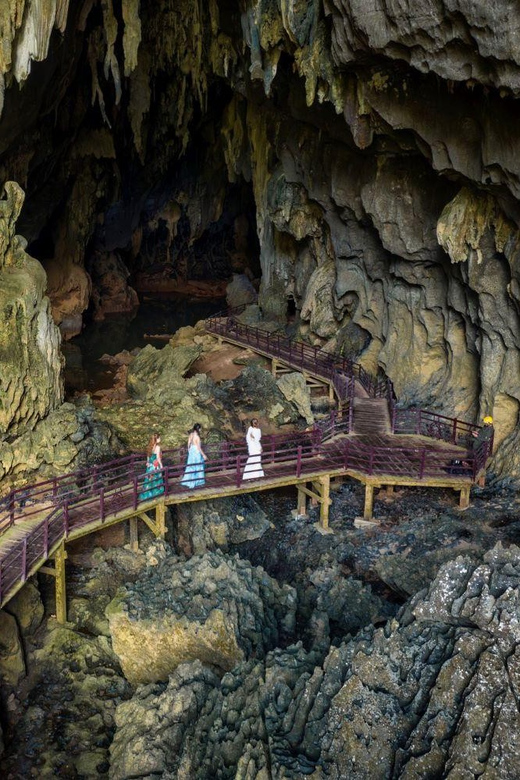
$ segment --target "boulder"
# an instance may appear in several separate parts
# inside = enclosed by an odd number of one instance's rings
[[[246,413],[270,419],[278,425],[297,421],[298,415],[293,406],[288,403],[270,372],[254,364],[246,367],[236,379],[223,383],[223,387],[229,394],[232,400]]]
[[[44,608],[38,588],[32,581],[27,581],[24,586],[9,602],[6,607],[6,611],[15,617],[20,630],[23,635],[32,634],[40,625],[43,619],[44,613]]]
[[[282,375],[277,381],[277,386],[288,401],[294,404],[299,413],[306,421],[308,425],[314,424],[314,416],[311,409],[311,402],[310,391],[302,374],[298,372],[291,373]]]
[[[269,519],[250,495],[241,495],[236,497],[224,498],[214,501],[204,501],[177,505],[176,538],[178,547],[185,554],[198,554],[217,549],[227,550],[229,546],[260,538],[270,526]]]
[[[226,289],[226,301],[229,308],[235,308],[245,304],[253,304],[257,302],[258,294],[248,277],[244,274],[233,274],[232,280],[228,285]]]
[[[17,623],[15,617],[0,609],[0,679],[4,685],[15,687],[26,673],[26,669],[23,649]]]
[[[282,636],[292,630],[295,614],[295,591],[288,586],[280,586],[260,568],[253,568],[249,562],[237,558],[226,558],[221,552],[212,552],[184,561],[172,555],[147,570],[147,576],[122,590],[108,606],[106,612],[109,622],[113,645],[127,679],[134,684],[163,681],[182,663],[197,659],[220,673],[228,670],[253,653],[259,657],[280,641]]]
[[[157,349],[150,345],[141,350],[129,366],[127,378],[127,389],[132,397],[147,400],[152,400],[158,405],[179,403],[185,394],[185,387],[183,379],[190,367],[201,354],[202,348],[198,345],[184,345],[175,348],[168,344],[161,349]]]

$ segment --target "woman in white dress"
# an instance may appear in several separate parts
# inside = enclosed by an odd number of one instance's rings
[[[262,434],[258,423],[258,419],[255,418],[251,420],[246,436],[246,440],[249,456],[243,474],[243,480],[264,477],[264,472],[262,467],[261,458],[262,451],[261,440]]]

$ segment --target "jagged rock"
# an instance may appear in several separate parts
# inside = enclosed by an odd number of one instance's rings
[[[30,653],[29,664],[33,672],[31,696],[26,708],[16,713],[16,743],[7,742],[1,768],[7,773],[29,778],[36,768],[40,775],[52,777],[64,772],[77,776],[94,777],[107,776],[109,735],[114,726],[115,707],[124,699],[129,697],[130,687],[123,677],[108,640],[104,637],[93,637],[51,623],[42,646]]]
[[[263,772],[294,779],[309,775],[358,779],[371,778],[445,776],[449,774],[487,773],[513,780],[519,760],[517,691],[518,643],[518,600],[520,596],[520,549],[499,546],[485,555],[483,563],[461,557],[445,565],[427,591],[418,594],[384,628],[363,630],[354,639],[332,648],[324,658],[317,649],[309,654],[297,646],[271,652],[263,659],[240,664],[219,679],[196,662],[178,667],[166,686],[146,686],[117,710],[117,731],[111,748],[112,778],[146,777],[153,773],[175,776],[188,766],[193,777],[235,775],[247,769],[252,777],[263,777]]]
[[[171,676],[167,685],[142,686],[132,699],[119,707],[117,713],[117,729],[111,748],[111,780],[154,775],[178,776],[188,768],[192,777],[217,777],[222,770],[232,775],[248,770],[248,776],[260,779],[269,776],[274,766],[278,767],[277,754],[287,755],[290,740],[276,739],[271,751],[266,742],[274,724],[279,722],[291,698],[291,691],[301,675],[309,676],[319,656],[306,653],[301,646],[294,646],[285,651],[277,650],[268,654],[264,662],[253,660],[240,665],[220,679],[197,661],[179,666]],[[290,715],[285,726],[285,732],[299,729]]]
[[[114,650],[118,655],[126,677],[134,684],[166,680],[169,674],[180,664],[197,658],[210,667],[221,672],[231,669],[236,663],[254,653],[260,656],[279,642],[282,635],[292,630],[295,613],[295,593],[289,586],[281,587],[263,571],[238,558],[228,559],[217,551],[183,561],[172,556],[146,572],[147,576],[121,592],[106,609]]]
[[[38,588],[32,581],[27,581],[23,587],[9,602],[7,606],[7,611],[15,617],[19,628],[23,635],[29,634],[33,634],[40,625],[44,616],[44,608]]]
[[[193,345],[180,346],[175,348],[168,344],[160,350],[150,345],[144,348],[134,359],[128,368],[127,385],[128,390],[134,397],[153,400],[157,405],[179,403],[185,395],[185,384],[182,380],[190,367],[201,354],[201,346]]]
[[[285,399],[270,372],[257,365],[251,365],[246,367],[236,379],[222,383],[222,386],[236,404],[239,404],[241,409],[249,414],[268,418],[275,421],[278,425],[297,421],[298,415],[294,409]]]
[[[373,592],[371,588],[358,579],[342,576],[338,566],[324,566],[313,571],[309,578],[316,591],[314,596],[317,610],[327,615],[329,621],[334,625],[333,632],[335,636],[343,636],[370,624],[384,622],[393,612],[391,605],[381,599]]]
[[[0,389],[3,399],[0,411],[0,433],[12,436],[33,429],[38,422],[59,406],[63,397],[63,388],[60,375],[62,363],[59,332],[52,322],[49,303],[46,293],[46,276],[42,266],[25,252],[25,242],[15,234],[15,228],[25,197],[21,188],[14,182],[8,182],[5,186],[5,198],[0,200],[0,330],[2,334],[2,370],[0,380]]]
[[[128,283],[129,272],[119,255],[112,253],[108,257],[96,256],[91,268],[93,286],[92,297],[95,309],[95,319],[102,319],[108,314],[133,312],[139,307],[139,300],[136,292]]]
[[[298,372],[291,373],[282,375],[277,381],[277,385],[280,390],[286,399],[294,404],[300,414],[306,421],[308,425],[314,424],[314,416],[311,409],[311,402],[310,391],[302,374]]]
[[[3,684],[13,687],[17,685],[26,672],[26,668],[23,649],[17,623],[15,617],[0,609],[0,678]]]
[[[270,526],[268,518],[251,496],[245,495],[228,498],[223,498],[216,501],[206,501],[178,505],[176,509],[176,522],[175,537],[178,548],[186,555],[201,554],[211,550],[220,549],[226,551],[230,545],[235,545],[260,538]]]
[[[258,295],[249,278],[243,274],[233,274],[233,278],[226,288],[226,301],[229,308],[236,308],[242,305],[257,303]]]

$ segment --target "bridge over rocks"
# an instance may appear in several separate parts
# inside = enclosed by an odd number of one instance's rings
[[[274,375],[280,368],[300,371],[304,377],[327,386],[330,398],[336,400],[336,408],[305,431],[263,437],[262,475],[243,481],[243,471],[248,455],[245,441],[226,441],[205,448],[208,457],[205,485],[191,490],[181,484],[186,458],[185,447],[164,452],[161,494],[149,500],[140,500],[145,478],[143,454],[134,454],[118,460],[12,491],[3,499],[0,514],[0,607],[6,604],[32,574],[40,571],[56,578],[56,613],[59,621],[66,621],[66,543],[113,524],[129,521],[131,546],[138,547],[138,522],[145,523],[158,538],[164,538],[166,507],[294,485],[297,490],[297,513],[305,515],[308,499],[320,505],[320,531],[329,533],[330,481],[351,477],[365,485],[365,502],[362,522],[373,522],[372,514],[374,489],[384,486],[390,491],[397,485],[453,488],[460,493],[460,507],[468,507],[471,485],[482,481],[493,443],[484,441],[476,448],[472,447],[478,426],[421,409],[402,409],[397,406],[390,380],[372,377],[357,363],[263,330],[260,322],[254,326],[240,321],[240,310],[206,320],[206,331],[222,340],[248,348],[270,358]]]

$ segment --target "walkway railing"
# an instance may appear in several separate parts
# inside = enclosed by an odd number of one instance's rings
[[[448,465],[460,456],[460,450],[436,450],[426,446],[418,448],[405,447],[399,448],[367,446],[355,438],[337,438],[338,434],[348,432],[348,415],[338,420],[332,417],[322,426],[301,434],[292,441],[273,437],[274,445],[264,448],[260,462],[266,475],[260,479],[267,486],[285,478],[299,479],[308,475],[338,471],[355,472],[369,476],[404,477],[419,481],[428,478],[465,477],[473,481],[485,464],[487,456],[486,442],[464,460],[458,472]],[[24,582],[35,564],[47,558],[54,545],[74,532],[96,522],[103,523],[117,513],[142,507],[143,511],[158,500],[142,501],[139,494],[145,489],[144,461],[139,468],[113,483],[100,481],[96,487],[90,486],[84,491],[76,484],[76,493],[51,509],[49,513],[30,533],[0,556],[0,602],[18,582]],[[228,442],[218,453],[216,449],[206,451],[209,457],[205,472],[205,485],[202,489],[225,493],[244,486],[244,468],[248,457],[247,450],[241,442]],[[162,494],[166,499],[191,495],[195,492],[180,484],[185,471],[185,462],[168,462],[162,470]]]
[[[490,452],[490,444],[486,441],[473,451],[473,434],[478,427],[459,420],[423,410],[398,410],[392,403],[392,421],[394,432],[419,435],[468,448],[461,462],[461,450],[434,447],[430,444],[418,447],[386,447],[364,444],[362,438],[344,436],[352,431],[352,400],[357,380],[372,397],[394,398],[389,380],[372,378],[357,364],[350,360],[329,355],[316,348],[269,334],[233,320],[228,325],[224,317],[213,317],[208,322],[208,330],[243,344],[271,357],[277,357],[287,364],[334,382],[339,397],[343,399],[338,409],[306,431],[262,437],[263,452],[261,462],[266,475],[260,479],[266,488],[288,478],[297,480],[309,475],[348,471],[371,477],[379,475],[418,481],[451,477],[474,481],[484,468]],[[141,452],[11,491],[0,503],[0,533],[19,523],[36,522],[28,535],[4,544],[0,553],[0,605],[18,583],[24,582],[37,563],[46,559],[54,547],[73,532],[95,523],[103,523],[120,512],[153,506],[158,499],[143,502],[140,498],[145,482],[145,456]],[[243,487],[244,469],[248,455],[245,440],[241,440],[204,446],[208,458],[204,488],[194,489],[226,493]],[[186,462],[186,447],[164,451],[162,477],[163,495],[168,499],[187,497],[194,493],[181,484]]]
[[[278,358],[287,364],[332,382],[340,401],[351,403],[354,396],[355,382],[359,383],[371,398],[385,398],[389,401],[392,429],[392,433],[422,435],[471,448],[473,435],[480,430],[479,426],[423,409],[400,409],[396,407],[393,385],[388,377],[373,377],[359,364],[350,359],[331,354],[317,347],[313,347],[298,341],[292,341],[278,334],[272,334],[257,327],[242,323],[237,319],[246,307],[242,306],[226,312],[221,312],[206,320],[206,331],[244,345],[271,357]]]
[[[256,327],[240,322],[237,318],[246,307],[242,306],[233,310],[229,313],[225,312],[217,314],[205,321],[206,330],[211,333],[222,336],[249,347],[270,357],[275,357],[296,368],[332,382],[339,391],[339,397],[344,401],[348,396],[343,378],[356,378],[369,396],[387,398],[393,391],[391,383],[387,378],[377,378],[372,376],[360,365],[350,359],[331,354],[317,347],[313,347],[299,341],[292,341],[277,333],[273,334]]]

